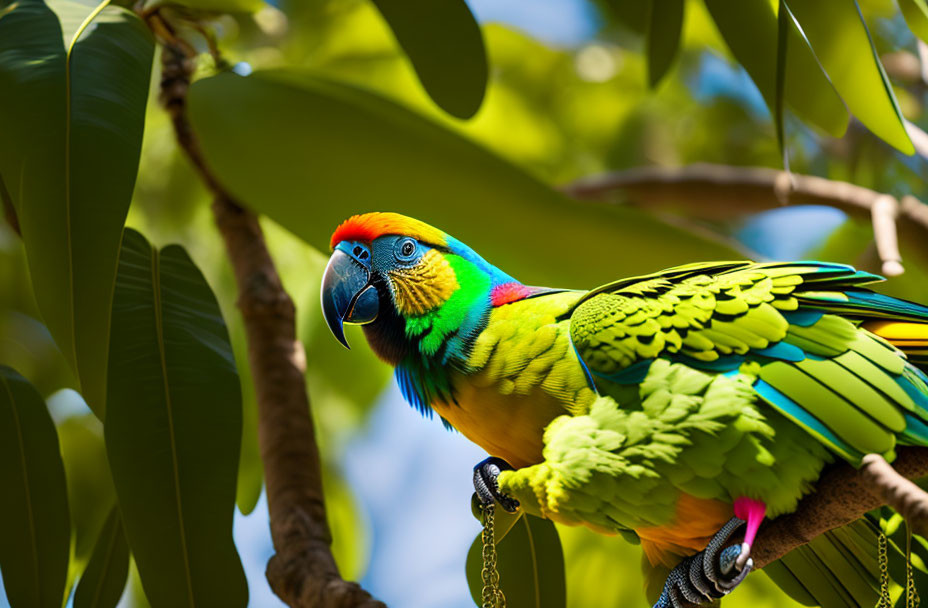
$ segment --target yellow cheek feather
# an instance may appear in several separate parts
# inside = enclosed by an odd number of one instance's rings
[[[441,306],[459,287],[456,276],[450,264],[441,253],[431,248],[414,267],[395,270],[388,272],[394,288],[395,305],[400,313],[411,316],[421,315]]]

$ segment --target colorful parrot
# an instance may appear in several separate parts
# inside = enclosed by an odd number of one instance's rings
[[[322,286],[322,310],[333,335],[347,347],[342,324],[360,324],[373,351],[392,366],[404,397],[423,414],[437,416],[492,455],[475,467],[477,487],[510,511],[515,508],[565,524],[637,537],[643,549],[653,598],[663,607],[708,603],[733,589],[751,569],[750,546],[761,520],[793,511],[827,465],[840,458],[857,465],[867,452],[893,459],[896,445],[928,445],[928,307],[879,294],[862,287],[881,278],[845,265],[821,262],[761,263],[742,261],[690,264],[581,291],[526,286],[492,265],[459,240],[423,222],[394,213],[371,213],[352,217],[336,228]],[[774,580],[790,593],[826,606],[873,606],[877,599],[876,530],[867,519],[826,534],[768,567]],[[744,524],[743,542],[723,547]],[[809,572],[827,588],[818,590]]]

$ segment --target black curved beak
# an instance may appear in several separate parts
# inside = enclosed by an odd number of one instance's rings
[[[363,324],[371,322],[377,318],[379,303],[376,288],[370,284],[370,271],[368,267],[340,249],[336,249],[329,260],[323,276],[321,291],[322,310],[326,321],[335,338],[347,348],[350,348],[343,330],[343,323]]]

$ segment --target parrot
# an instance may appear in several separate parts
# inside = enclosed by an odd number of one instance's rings
[[[899,446],[928,446],[928,307],[865,288],[883,278],[842,264],[815,261],[773,262],[732,261],[692,263],[583,290],[525,286],[449,234],[422,221],[396,213],[374,212],[350,217],[335,229],[321,287],[322,315],[335,338],[347,348],[344,324],[360,325],[372,351],[395,369],[395,378],[405,400],[426,416],[434,416],[485,450],[489,457],[475,467],[475,485],[481,498],[565,525],[582,525],[603,534],[620,534],[641,544],[649,599],[659,608],[709,604],[733,590],[752,569],[751,546],[762,521],[793,512],[829,465],[843,461],[859,467],[864,454],[877,453],[892,461]],[[783,590],[804,603],[829,608],[873,606],[879,598],[878,527],[870,516],[819,537],[763,569]],[[737,535],[744,541],[724,547]]]

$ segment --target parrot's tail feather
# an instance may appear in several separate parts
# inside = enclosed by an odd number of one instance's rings
[[[867,321],[863,324],[864,328],[886,340],[894,346],[904,352],[909,360],[924,371],[928,371],[928,322],[889,321],[883,320]]]
[[[872,608],[879,600],[882,585],[879,546],[880,524],[873,514],[820,536],[762,569],[780,588],[796,601],[807,606],[820,606],[824,608]],[[899,525],[887,545],[887,589],[893,602],[900,597],[906,582],[906,566],[904,548],[904,530]],[[916,585],[920,592],[928,583],[928,575],[918,567],[912,567]],[[915,536],[913,543],[916,564],[922,564],[920,553],[925,551],[925,540]],[[890,518],[893,514],[891,510],[884,509],[884,515]]]

